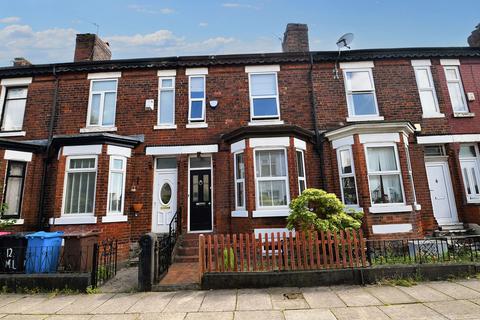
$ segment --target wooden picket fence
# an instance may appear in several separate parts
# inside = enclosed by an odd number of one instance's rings
[[[199,235],[199,255],[200,275],[206,272],[237,272],[270,271],[305,270],[331,269],[366,267],[366,241],[361,230],[357,231],[350,230],[337,232],[284,232],[257,234],[241,234]]]

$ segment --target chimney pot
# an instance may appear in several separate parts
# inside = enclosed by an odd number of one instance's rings
[[[470,47],[480,47],[480,25],[479,23],[471,33],[467,40]]]
[[[76,43],[74,57],[74,62],[83,61],[90,61],[111,60],[111,51],[108,43],[102,40],[95,34],[88,34],[77,34],[76,39]]]
[[[283,39],[282,44],[282,52],[308,52],[309,50],[308,32],[308,28],[307,24],[293,23],[289,23],[286,28]]]
[[[28,66],[32,65],[30,61],[29,61],[23,57],[15,57],[13,61],[13,66],[15,67]]]

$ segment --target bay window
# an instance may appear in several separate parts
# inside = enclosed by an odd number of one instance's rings
[[[255,150],[255,173],[256,193],[257,209],[287,208],[289,201],[288,174],[287,175],[286,149],[270,149],[268,150]]]
[[[461,145],[459,157],[462,174],[466,196],[468,202],[480,202],[480,177],[479,160],[478,156],[479,154],[477,145],[471,144],[466,145]]]
[[[345,205],[352,206],[358,206],[358,197],[356,185],[355,170],[353,161],[352,150],[350,146],[348,146],[337,149],[337,158],[341,189],[342,200]]]
[[[446,77],[449,94],[452,106],[454,112],[459,113],[469,113],[468,107],[460,74],[458,66],[444,66],[444,69]]]
[[[2,218],[20,218],[24,184],[25,180],[26,162],[14,161],[8,161],[7,168],[5,183],[3,203],[7,206],[5,211],[2,214]]]
[[[157,120],[159,126],[167,126],[175,124],[175,77],[159,77],[159,87],[158,110],[158,122]]]
[[[235,178],[234,176],[235,182],[235,206],[236,210],[245,210],[246,207],[245,202],[245,173],[244,156],[244,152],[234,153],[234,172]]]
[[[306,188],[306,179],[305,166],[304,155],[304,151],[300,150],[296,150],[296,156],[297,172],[298,176],[299,194],[301,194]]]
[[[87,122],[87,126],[109,127],[113,127],[115,122],[116,103],[117,95],[117,79],[102,79],[100,80],[91,80],[90,95]]]
[[[382,144],[377,145],[366,145],[366,152],[368,175],[370,193],[372,205],[387,204],[403,204],[404,202],[403,190],[401,174],[396,145]]]
[[[125,192],[126,164],[126,157],[111,156],[110,159],[109,182],[108,185],[108,209],[107,214],[113,214],[122,215],[123,213]]]
[[[6,92],[5,99],[2,111],[1,127],[1,131],[18,131],[22,130],[25,110],[27,97],[28,87],[6,87]]]
[[[378,116],[378,109],[373,78],[372,71],[369,67],[366,69],[350,69],[344,70],[344,75],[346,90],[348,110],[350,117],[359,117]]]
[[[66,159],[66,170],[63,207],[63,214],[86,214],[93,215],[94,211],[97,167],[97,156],[73,156]]]
[[[264,72],[260,73],[249,73],[249,88],[250,96],[251,116],[252,120],[260,120],[279,119],[280,117],[278,92],[277,77],[277,72]]]
[[[189,122],[205,122],[205,106],[206,102],[205,85],[205,77],[206,76],[202,75],[189,76],[189,112],[188,116]]]

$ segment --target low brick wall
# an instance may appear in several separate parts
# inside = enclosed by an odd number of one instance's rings
[[[429,264],[407,265],[381,266],[368,268],[348,269],[303,271],[273,272],[235,272],[213,273],[205,273],[202,278],[201,284],[201,288],[206,290],[211,289],[257,288],[278,287],[300,287],[323,286],[346,284],[369,284],[374,283],[382,279],[395,278],[419,277],[425,280],[442,280],[454,276],[460,276],[473,275],[480,272],[480,264],[475,264]]]
[[[57,289],[60,290],[67,289],[81,292],[85,292],[87,287],[91,285],[91,273],[70,273],[68,274],[0,274],[0,287],[5,288],[9,291],[15,292],[24,290],[25,289],[33,289],[41,291],[48,291]]]

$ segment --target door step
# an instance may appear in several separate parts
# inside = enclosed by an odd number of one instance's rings
[[[442,231],[450,231],[461,230],[465,230],[465,227],[463,223],[455,223],[451,224],[447,224],[439,226],[439,229]]]
[[[468,234],[468,232],[463,223],[455,223],[451,224],[448,224],[439,226],[439,230],[434,231],[434,236],[437,237],[452,237],[463,236]]]

